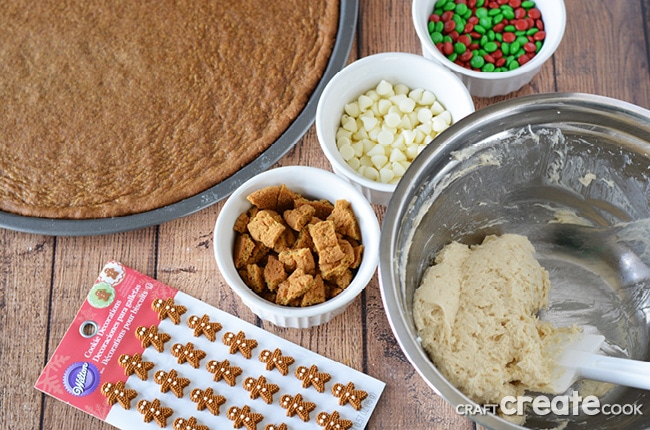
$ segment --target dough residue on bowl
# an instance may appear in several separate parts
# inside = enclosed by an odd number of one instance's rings
[[[468,246],[454,241],[443,248],[436,257],[435,264],[428,268],[414,297],[414,318],[423,346],[437,367],[449,381],[478,404],[498,404],[504,397],[521,395],[526,391],[546,392],[554,370],[553,350],[560,333],[570,329],[557,329],[549,323],[540,321],[535,314],[541,309],[547,307],[550,284],[548,273],[534,257],[535,250],[527,238],[521,235],[505,234],[501,236],[487,236],[481,245]]]

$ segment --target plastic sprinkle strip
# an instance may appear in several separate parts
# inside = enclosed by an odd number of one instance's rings
[[[325,423],[335,422],[332,428],[361,429],[365,428],[384,388],[384,383],[357,370],[315,353],[140,273],[116,261],[110,261],[104,267],[61,342],[46,365],[36,384],[37,389],[118,428],[150,430],[164,428],[176,430],[225,429],[269,430],[280,429],[322,430]]]
[[[437,0],[433,12],[429,17],[428,29],[431,39],[438,49],[451,61],[468,69],[485,72],[501,72],[514,70],[530,61],[542,48],[546,36],[541,11],[535,7],[535,1],[509,0]]]

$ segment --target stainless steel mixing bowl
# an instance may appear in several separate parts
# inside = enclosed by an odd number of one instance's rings
[[[442,133],[415,161],[397,187],[383,221],[379,268],[380,286],[385,308],[396,338],[410,362],[431,387],[454,406],[473,403],[441,375],[420,345],[412,314],[413,293],[436,253],[453,239],[468,244],[480,243],[487,234],[517,233],[527,235],[536,248],[538,261],[549,271],[552,285],[549,309],[540,314],[540,318],[561,326],[577,323],[588,333],[603,333],[607,339],[603,349],[605,354],[650,361],[650,227],[650,111],[618,100],[577,93],[553,93],[516,98],[477,111]],[[638,404],[643,415],[562,415],[528,416],[526,426],[530,428],[553,428],[564,425],[566,429],[650,428],[650,392],[624,387],[615,387],[600,397],[601,404]],[[477,414],[469,417],[488,428],[519,428],[513,424],[491,414]]]

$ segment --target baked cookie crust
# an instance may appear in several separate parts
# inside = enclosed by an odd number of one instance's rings
[[[260,3],[252,0],[175,2],[169,1],[87,1],[63,2],[44,0],[27,6],[23,1],[9,1],[0,15],[0,100],[0,210],[25,216],[64,219],[92,219],[130,215],[166,206],[201,192],[231,176],[275,142],[301,112],[325,71],[335,42],[339,16],[339,1],[311,2],[296,0]]]

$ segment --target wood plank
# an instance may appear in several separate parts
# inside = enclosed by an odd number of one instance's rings
[[[228,300],[232,294],[217,281],[217,265],[214,257],[213,238],[214,226],[223,201],[191,216],[172,221],[159,226],[158,244],[157,279],[162,282],[215,306]]]
[[[573,91],[591,93],[620,99],[650,109],[650,69],[649,65],[650,49],[648,38],[648,1],[645,1],[645,20],[641,1],[617,1],[595,0],[588,2],[565,2],[568,16],[565,37],[560,46],[556,58],[557,71],[556,75],[558,91]]]
[[[456,414],[449,404],[431,390],[406,359],[396,341],[385,314],[380,294],[377,276],[375,276],[364,292],[365,314],[365,338],[366,372],[387,384],[377,407],[377,411],[371,418],[368,428],[441,429],[447,428],[462,429],[469,429],[474,427],[468,419]],[[411,14],[411,2],[395,2],[387,0],[363,2],[358,33],[361,57],[380,52],[400,51],[421,54],[422,48],[414,29]],[[375,207],[379,218],[383,219],[384,207]]]
[[[411,10],[412,2],[407,1],[374,0],[372,1],[360,1],[360,7],[359,22],[357,30],[357,35],[359,42],[359,53],[361,57],[383,52],[406,52],[421,54],[421,46],[413,25]]]
[[[48,349],[49,357],[53,354],[71,322],[74,315],[80,307],[105,263],[110,260],[117,260],[137,270],[150,276],[154,274],[156,250],[156,238],[157,226],[136,231],[112,235],[89,237],[61,237],[56,239],[56,252],[54,260],[54,276],[52,282],[51,310]],[[44,428],[57,429],[67,428],[109,430],[113,427],[94,418],[85,413],[51,397],[46,397],[43,412]]]
[[[2,333],[0,340],[0,365],[3,369],[0,373],[0,416],[5,423],[13,422],[23,429],[35,429],[40,426],[42,395],[33,388],[47,357],[48,313],[52,267],[55,239],[48,237],[0,230],[0,325]]]

